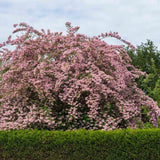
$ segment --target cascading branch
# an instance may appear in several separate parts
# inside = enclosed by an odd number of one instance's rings
[[[110,45],[101,40],[109,36],[119,39],[133,49],[135,48],[128,42],[124,40],[116,33],[106,33],[91,38],[81,34],[75,34],[79,27],[72,27],[70,22],[66,22],[67,34],[62,36],[62,32],[51,33],[49,29],[46,33],[44,30],[38,31],[25,23],[21,23],[13,26],[17,28],[12,33],[21,32],[25,32],[12,41],[10,35],[8,40],[0,45],[2,54],[0,59],[2,63],[0,70],[1,74],[0,93],[0,130],[36,128],[54,130],[70,130],[83,128],[93,130],[98,129],[107,130],[120,129],[129,127],[133,128],[137,128],[139,123],[143,126],[144,123],[148,122],[152,123],[154,127],[157,127],[160,110],[153,99],[144,94],[141,89],[137,88],[135,80],[140,75],[145,75],[145,73],[140,71],[131,65],[131,60],[126,51],[123,45]],[[7,45],[11,45],[16,46],[14,50],[6,49]],[[147,113],[144,116],[144,108]]]

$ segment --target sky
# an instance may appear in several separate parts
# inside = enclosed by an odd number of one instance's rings
[[[8,36],[12,34],[13,29],[14,31],[13,25],[21,22],[25,22],[36,29],[40,30],[42,28],[46,30],[49,29],[53,32],[61,32],[61,31],[65,34],[66,29],[65,24],[67,22],[71,22],[72,26],[80,26],[78,33],[84,34],[91,37],[96,36],[102,33],[111,32],[118,32],[121,37],[136,46],[141,44],[147,42],[147,39],[153,41],[155,46],[160,50],[160,0],[95,0],[0,0],[0,43],[7,40]],[[105,38],[106,43],[111,44],[124,44],[121,42],[113,38]]]

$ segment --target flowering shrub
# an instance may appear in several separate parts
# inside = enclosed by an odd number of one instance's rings
[[[135,81],[140,75],[146,75],[130,64],[131,60],[122,45],[109,45],[101,39],[109,36],[114,37],[126,43],[130,48],[135,49],[130,43],[124,40],[116,33],[106,33],[91,38],[81,34],[75,34],[79,27],[72,27],[69,22],[66,23],[67,33],[65,36],[58,32],[52,33],[48,30],[46,33],[42,28],[41,33],[25,23],[19,23],[19,29],[17,24],[13,26],[17,28],[12,33],[21,32],[25,33],[13,40],[9,37],[7,41],[0,45],[2,54],[1,57],[2,65],[0,69],[1,73],[0,94],[0,130],[13,129],[37,128],[44,129],[57,130],[78,129],[83,128],[92,130],[93,129],[112,130],[117,128],[121,129],[127,127],[136,128],[140,123],[143,127],[143,123],[147,121],[152,123],[156,128],[158,122],[159,110],[157,103],[143,93],[141,89],[137,88]],[[15,50],[9,50],[4,46],[11,45],[15,46]],[[144,120],[144,115],[141,107],[147,112]]]

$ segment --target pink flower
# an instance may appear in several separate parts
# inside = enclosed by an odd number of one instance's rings
[[[50,129],[68,127],[67,129],[73,130],[79,128],[83,128],[109,130],[119,129],[125,127],[120,123],[125,120],[127,127],[137,128],[135,117],[143,123],[140,113],[141,111],[140,106],[145,106],[150,110],[149,115],[151,116],[150,121],[154,126],[158,126],[157,118],[160,114],[160,110],[157,105],[152,99],[145,95],[141,89],[137,88],[135,81],[140,75],[146,75],[130,64],[131,60],[122,45],[110,45],[99,39],[109,36],[119,39],[128,45],[133,48],[131,44],[120,37],[117,32],[103,33],[99,36],[95,36],[91,38],[81,34],[75,34],[80,27],[71,27],[71,22],[66,22],[66,26],[68,30],[68,34],[63,36],[61,32],[52,33],[49,30],[40,32],[31,27],[25,23],[21,23],[14,33],[24,31],[24,35],[20,36],[13,40],[9,37],[7,41],[0,45],[3,49],[2,54],[2,65],[0,71],[5,71],[2,76],[2,80],[0,84],[0,100],[1,104],[0,111],[0,130],[7,129],[26,128],[32,124],[35,128],[38,122],[42,127],[46,127]],[[13,51],[4,48],[6,44],[15,46],[15,50]]]
[[[66,26],[70,26],[72,24],[70,22],[66,22],[65,24]]]

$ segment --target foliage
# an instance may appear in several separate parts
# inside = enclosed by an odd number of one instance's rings
[[[137,47],[136,54],[134,53],[130,50],[128,50],[128,53],[130,57],[132,60],[132,64],[136,67],[140,69],[140,70],[148,73],[147,77],[142,77],[142,76],[138,79],[136,81],[138,85],[138,87],[142,89],[145,93],[156,101],[157,101],[159,106],[160,106],[160,90],[159,92],[160,84],[160,53],[154,45],[152,41],[148,40],[147,41],[146,43],[142,43],[141,45]]]
[[[66,23],[67,31],[67,35],[62,35],[62,33],[51,33],[48,29],[47,33],[42,29],[41,33],[25,23],[20,23],[18,27],[13,32],[25,31],[22,35],[13,40],[9,37],[7,41],[1,44],[2,58],[1,56],[2,66],[0,70],[2,78],[0,85],[0,129],[17,129],[34,128],[54,130],[81,129],[81,128],[95,130],[95,129],[110,130],[118,128],[128,128],[126,127],[137,128],[137,122],[145,123],[142,114],[141,106],[145,106],[148,112],[148,121],[152,123],[155,128],[158,124],[158,117],[160,113],[158,106],[152,99],[144,94],[141,89],[137,88],[135,81],[140,75],[145,75],[145,73],[140,71],[130,64],[131,60],[123,46],[106,44],[102,39],[109,36],[114,37],[129,45],[133,49],[134,47],[128,42],[124,40],[116,33],[106,33],[91,38],[81,34],[75,34],[79,27],[72,27],[69,22]],[[3,48],[7,45],[12,45],[16,47],[13,51]]]
[[[147,40],[147,42],[145,43],[141,43],[141,45],[139,46],[137,46],[135,54],[132,50],[128,50],[128,52],[127,52],[132,60],[132,64],[137,68],[138,68],[143,71],[144,71],[148,74],[154,71],[154,68],[152,67],[153,63],[153,59],[155,64],[158,73],[160,73],[160,55],[159,51],[158,51],[156,46],[154,46],[153,42],[151,40]]]
[[[112,160],[159,160],[160,158],[159,150],[160,138],[160,129],[150,129],[128,129],[109,131],[103,131],[99,130],[93,131],[83,129],[75,131],[64,131],[66,132],[58,131],[52,131],[42,130],[40,131],[36,129],[32,130],[24,130],[0,131],[0,159],[5,159],[9,160],[12,159],[19,160],[17,159],[44,160],[44,159],[51,160],[82,160],[80,159],[89,160],[105,160],[103,159]]]

